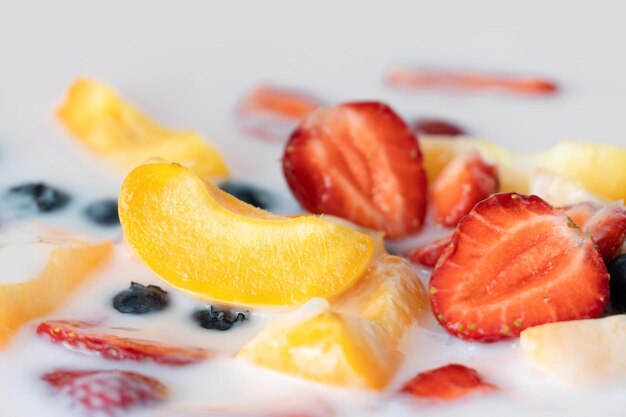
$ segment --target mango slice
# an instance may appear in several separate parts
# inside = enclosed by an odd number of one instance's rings
[[[497,164],[499,169],[500,191],[505,192],[513,191],[528,194],[530,175],[538,169],[548,170],[566,179],[579,183],[589,192],[613,201],[626,198],[626,148],[600,144],[568,141],[560,143],[546,150],[537,152],[522,152],[506,148],[484,140],[464,138],[456,139],[441,137],[420,137],[420,145],[424,153],[424,162],[429,181],[433,180],[441,170],[454,156],[476,148],[488,162]]]
[[[174,163],[157,162],[140,166],[131,172],[124,181],[119,199],[119,211],[122,226],[129,245],[149,267],[170,284],[182,290],[217,302],[250,306],[287,305],[300,304],[314,297],[329,297],[340,293],[358,279],[367,268],[374,251],[375,243],[372,237],[314,216],[286,217],[274,215],[244,203],[199,178],[192,171]]]
[[[38,240],[53,245],[47,264],[43,270],[36,276],[29,280],[21,282],[0,284],[0,347],[6,344],[14,333],[24,324],[36,318],[49,313],[63,304],[80,284],[110,256],[112,249],[111,242],[93,243],[85,242],[72,237],[68,234],[53,229],[44,230]]]
[[[428,297],[423,286],[411,266],[403,260],[395,256],[383,255],[372,264],[362,279],[345,293],[331,300],[329,307],[312,316],[296,317],[290,316],[271,324],[240,350],[238,356],[259,366],[320,383],[356,388],[379,390],[384,389],[402,364],[403,356],[399,349],[402,337],[408,328],[416,322],[422,314],[428,311]]]
[[[160,157],[181,163],[190,168],[204,179],[227,177],[228,169],[218,150],[193,132],[174,132],[160,126],[121,99],[114,90],[103,84],[88,79],[80,79],[71,84],[64,101],[57,110],[58,117],[68,130],[84,145],[95,154],[103,157],[125,174],[151,157]]]

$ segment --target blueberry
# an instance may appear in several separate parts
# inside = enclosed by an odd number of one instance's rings
[[[12,187],[8,190],[7,195],[11,205],[17,209],[22,211],[31,210],[43,213],[56,211],[62,208],[68,204],[70,200],[70,196],[63,191],[41,182],[35,183],[27,183]]]
[[[607,269],[610,275],[610,293],[611,305],[614,312],[619,313],[626,313],[626,254],[624,254],[612,259],[607,265]]]
[[[211,305],[205,308],[194,312],[192,318],[202,327],[206,329],[225,331],[231,329],[236,324],[249,319],[249,312],[245,311],[232,311],[224,308],[218,309],[214,309]]]
[[[230,194],[238,199],[258,208],[268,210],[272,207],[273,197],[269,192],[243,183],[230,181],[220,184],[219,187],[224,191]]]
[[[169,297],[167,292],[157,286],[151,285],[146,286],[132,281],[129,288],[118,293],[113,299],[112,303],[114,308],[121,313],[136,314],[144,314],[149,312],[162,310],[168,306],[169,302]]]
[[[90,220],[99,225],[104,226],[109,226],[118,225],[120,222],[118,214],[118,202],[114,199],[102,199],[94,202],[88,205],[85,210],[84,213]]]

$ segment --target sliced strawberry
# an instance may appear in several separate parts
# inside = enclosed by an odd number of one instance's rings
[[[417,135],[451,136],[452,137],[466,134],[465,133],[464,129],[453,123],[442,119],[420,118],[414,124],[414,130]]]
[[[434,267],[444,250],[451,243],[451,236],[446,236],[446,237],[436,240],[424,246],[418,248],[408,255],[410,261],[414,263],[423,265],[429,267]]]
[[[121,337],[112,332],[123,333],[124,329],[117,329],[81,322],[56,320],[43,322],[37,327],[37,333],[41,335],[47,335],[53,343],[58,343],[71,350],[97,354],[106,359],[118,361],[130,360],[137,361],[150,360],[163,365],[184,365],[206,360],[210,356],[206,350],[198,348],[176,347],[162,344],[157,342]]]
[[[601,206],[596,203],[592,202],[582,202],[563,207],[566,213],[578,226],[582,228],[591,217],[592,217],[600,210]]]
[[[583,230],[591,235],[598,251],[602,258],[607,262],[618,255],[626,238],[626,211],[621,202],[606,206],[601,209],[584,223]]]
[[[511,76],[496,74],[473,72],[457,72],[449,70],[423,69],[418,68],[414,69],[398,67],[389,71],[386,77],[387,84],[408,90],[436,90],[469,91],[499,90],[517,94],[548,95],[557,93],[559,89],[555,83],[547,79],[523,76]]]
[[[143,407],[158,403],[167,397],[168,389],[156,379],[134,372],[114,370],[95,370],[83,371],[58,370],[42,376],[42,380],[49,384],[55,391],[56,395],[69,399],[72,407],[80,408],[89,415],[97,415],[116,416],[119,412],[139,407]]]
[[[388,238],[400,238],[419,231],[422,227],[426,209],[426,176],[422,163],[422,156],[417,139],[405,122],[388,106],[377,102],[355,102],[318,110],[306,118],[292,135],[286,147],[283,159],[283,171],[289,187],[304,208],[313,213],[334,215],[371,229],[385,231]]]
[[[444,251],[433,272],[430,283],[432,312],[447,332],[464,339],[487,342],[516,337],[526,328],[552,322],[599,317],[604,312],[608,299],[608,273],[590,238],[568,218],[562,210],[554,208],[537,196],[526,196],[513,193],[503,193],[494,195],[476,205],[473,211],[460,221],[451,243]]]
[[[490,392],[497,389],[494,385],[484,382],[477,372],[473,369],[459,364],[448,364],[448,365],[432,370],[421,372],[411,380],[407,381],[401,391],[416,397],[433,400],[442,400],[447,401],[456,399],[470,394]]]
[[[297,122],[322,105],[321,101],[305,93],[291,90],[281,87],[270,85],[262,85],[255,88],[244,97],[237,108],[237,114],[244,130],[251,135],[269,141],[284,141],[296,126]]]
[[[431,192],[432,203],[434,207],[435,221],[439,224],[450,227],[456,225],[460,218],[469,213],[476,204],[496,191],[498,186],[497,167],[484,162],[477,151],[473,151],[457,156],[447,164],[437,177],[432,185]]]

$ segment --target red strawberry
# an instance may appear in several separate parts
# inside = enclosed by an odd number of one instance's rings
[[[416,134],[421,135],[450,136],[455,136],[464,135],[465,131],[460,127],[448,121],[440,119],[420,118],[414,124],[414,130]]]
[[[446,165],[432,184],[431,193],[432,202],[434,209],[435,221],[439,224],[450,227],[456,225],[460,218],[467,214],[478,202],[484,199],[497,190],[498,185],[497,168],[484,162],[476,150],[456,157]]]
[[[58,370],[42,376],[42,380],[48,383],[55,391],[56,395],[60,395],[69,399],[73,407],[81,408],[89,414],[94,413],[98,415],[115,416],[121,411],[157,403],[167,398],[168,391],[166,387],[156,379],[134,372],[114,370],[98,370],[80,371]]]
[[[386,81],[389,85],[410,90],[442,90],[467,91],[500,90],[518,94],[552,95],[560,90],[557,85],[551,81],[542,78],[471,72],[458,72],[447,70],[419,69],[402,68],[401,67],[390,70],[386,77]]]
[[[563,207],[566,213],[578,226],[582,228],[591,217],[592,217],[600,210],[601,206],[595,203],[591,202],[582,202]]]
[[[290,90],[280,87],[269,85],[263,85],[254,89],[243,98],[238,107],[237,113],[245,131],[254,136],[271,141],[279,140],[284,141],[295,127],[297,122],[321,105],[320,101],[304,93]]]
[[[378,102],[355,102],[318,110],[307,117],[292,135],[286,147],[283,159],[283,171],[291,190],[302,206],[312,213],[329,214],[344,218],[367,228],[385,231],[388,238],[400,238],[417,232],[422,228],[426,207],[426,176],[422,163],[422,156],[416,137],[405,123],[390,107]]]
[[[494,195],[476,205],[472,212],[460,221],[451,243],[444,251],[433,272],[430,283],[431,304],[434,315],[448,332],[464,339],[487,342],[516,337],[526,328],[552,322],[599,317],[604,312],[608,299],[608,273],[590,238],[571,222],[562,210],[554,208],[537,196],[526,196],[513,193],[503,193]]]
[[[497,389],[494,385],[484,382],[475,370],[459,364],[448,364],[448,365],[432,370],[421,372],[411,380],[407,381],[401,391],[420,398],[435,400],[454,400],[463,396],[475,393],[481,393],[492,391]]]
[[[447,236],[445,237],[434,241],[426,245],[416,249],[408,256],[411,262],[429,267],[434,267],[446,247],[450,244],[451,236]]]
[[[599,253],[605,261],[609,261],[618,254],[626,238],[626,211],[621,203],[617,203],[606,206],[601,209],[584,223],[583,230],[591,235]]]
[[[198,348],[175,347],[150,341],[122,337],[112,334],[113,330],[120,333],[121,329],[114,329],[82,322],[76,322],[60,320],[42,322],[37,328],[37,334],[46,335],[55,343],[59,343],[72,350],[97,354],[106,359],[118,361],[129,360],[138,361],[151,360],[162,365],[184,365],[206,360],[209,356],[206,350]]]

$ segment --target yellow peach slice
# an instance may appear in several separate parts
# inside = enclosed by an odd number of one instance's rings
[[[238,356],[259,366],[290,375],[321,383],[347,387],[380,390],[384,389],[402,364],[403,356],[399,349],[400,342],[407,329],[417,321],[422,313],[428,311],[428,298],[423,286],[411,266],[401,259],[390,255],[383,255],[372,264],[361,280],[342,295],[331,300],[329,307],[312,316],[288,316],[271,324],[240,350]]]
[[[190,168],[204,179],[228,176],[227,166],[217,149],[193,132],[174,132],[158,125],[121,99],[114,90],[103,84],[88,79],[79,79],[69,88],[65,100],[57,110],[58,117],[73,135],[92,152],[105,158],[116,167],[125,173],[152,157],[159,157],[178,162]]]
[[[372,237],[314,216],[287,217],[277,216],[244,203],[199,178],[192,171],[174,163],[157,162],[140,166],[131,172],[124,181],[119,199],[120,220],[127,240],[131,247],[149,267],[170,284],[182,290],[217,302],[250,306],[300,304],[314,297],[331,297],[346,289],[364,273],[373,255],[375,244]]]
[[[85,279],[108,258],[112,250],[111,242],[93,243],[84,242],[58,230],[44,230],[38,241],[52,246],[47,264],[41,272],[30,280],[13,283],[0,284],[0,346],[4,345],[17,330],[25,323],[50,312],[62,305]]]
[[[424,162],[428,177],[432,181],[447,162],[457,155],[471,149],[477,149],[488,162],[497,164],[499,169],[500,191],[513,191],[528,194],[530,176],[537,169],[549,170],[566,179],[580,184],[589,192],[612,201],[626,199],[626,148],[600,144],[568,141],[560,143],[548,149],[537,152],[525,152],[512,150],[487,141],[467,138],[453,139],[442,137],[422,137],[419,142],[424,154]]]

